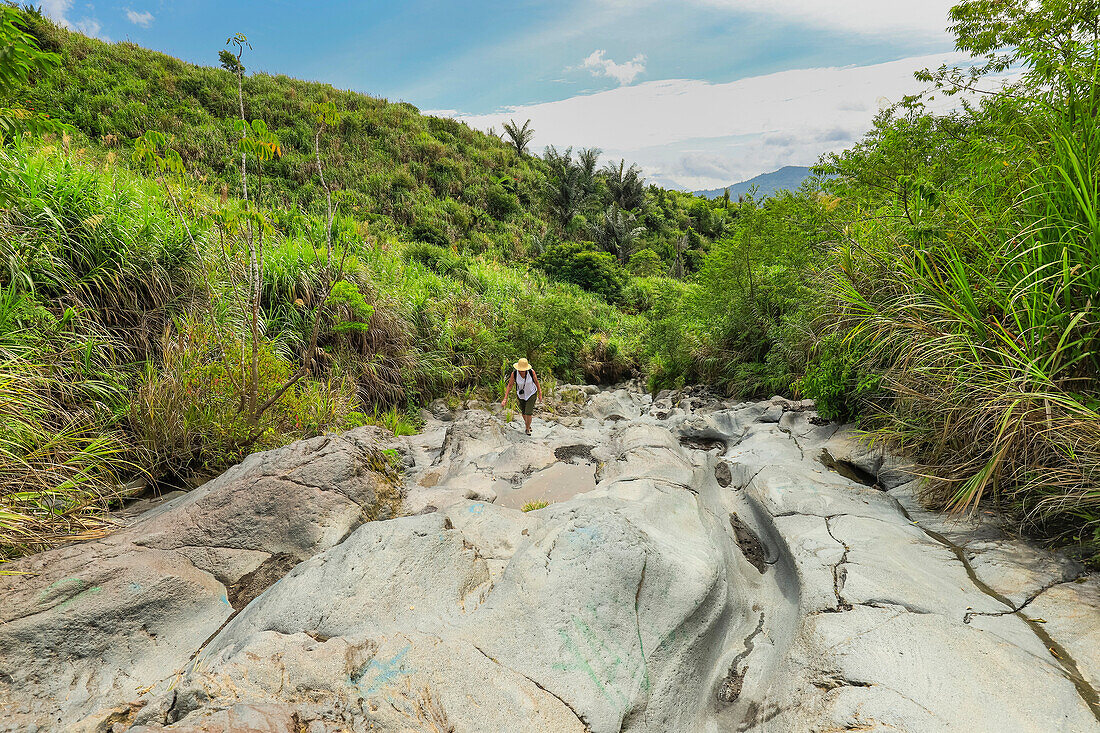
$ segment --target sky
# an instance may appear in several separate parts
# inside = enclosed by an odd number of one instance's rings
[[[962,61],[946,28],[951,0],[517,0],[511,2],[284,0],[38,0],[47,14],[71,28],[109,41],[130,41],[195,63],[214,64],[227,36],[244,32],[254,48],[243,60],[249,69],[320,81],[396,101],[408,101],[426,113],[456,117],[479,129],[500,129],[505,120],[532,121],[535,151],[547,145],[601,148],[605,159],[637,161],[652,182],[689,190],[726,186],[787,165],[813,165],[822,153],[847,148],[867,130],[877,110],[919,89],[913,71]]]

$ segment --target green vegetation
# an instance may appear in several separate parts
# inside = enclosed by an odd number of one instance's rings
[[[706,199],[649,185],[626,160],[602,165],[598,149],[529,151],[533,122],[507,124],[503,139],[396,104],[323,85],[248,71],[248,39],[231,36],[216,68],[191,65],[126,43],[105,44],[57,27],[33,11],[4,10],[0,43],[10,48],[0,80],[0,228],[0,301],[1,556],[34,550],[67,535],[103,531],[102,512],[136,478],[161,479],[220,470],[247,453],[331,430],[375,423],[400,434],[416,430],[424,401],[499,390],[510,363],[525,354],[547,380],[612,382],[641,374],[653,390],[702,382],[733,396],[784,394],[814,398],[825,416],[856,421],[919,463],[940,505],[964,511],[989,502],[1014,511],[1025,528],[1092,558],[1100,547],[1100,333],[1095,300],[1100,288],[1098,67],[1095,5],[1045,2],[1029,5],[970,0],[952,10],[959,47],[979,58],[976,68],[921,71],[938,95],[965,92],[957,112],[936,116],[918,96],[880,114],[869,134],[849,150],[825,157],[803,189],[771,196]],[[1018,82],[1002,91],[988,77],[1013,66],[1024,71]]]
[[[967,510],[988,499],[1017,509],[1026,526],[1094,554],[1100,545],[1100,333],[1096,299],[1100,282],[1100,131],[1098,123],[1100,52],[1095,3],[1046,3],[1018,7],[983,0],[961,3],[952,12],[959,47],[988,60],[970,73],[947,69],[924,74],[945,94],[982,84],[985,74],[1017,64],[1025,71],[1020,82],[947,118],[935,118],[915,99],[879,119],[873,132],[856,148],[826,160],[823,168],[839,176],[832,188],[843,200],[845,242],[834,249],[825,274],[831,297],[824,310],[832,322],[823,329],[844,339],[858,373],[881,380],[868,415],[879,436],[910,451],[937,480],[935,497],[948,507]],[[857,391],[868,383],[861,377],[853,382]]]
[[[541,499],[527,502],[523,505],[522,510],[524,513],[545,508],[549,506],[550,502]]]
[[[1100,546],[1100,329],[1096,302],[1100,277],[1100,131],[1098,124],[1100,54],[1095,3],[1010,4],[973,0],[951,11],[959,48],[980,57],[977,67],[966,71],[946,68],[919,73],[940,95],[969,94],[958,111],[944,117],[928,112],[926,96],[909,99],[878,116],[870,133],[852,149],[823,159],[816,172],[829,176],[795,194],[742,203],[732,210],[731,230],[713,245],[681,298],[653,296],[648,336],[652,386],[705,380],[737,392],[795,392],[818,399],[822,413],[838,419],[860,419],[875,437],[910,455],[933,482],[931,500],[961,512],[985,501],[1014,511],[1023,527],[1094,559]],[[988,76],[1014,65],[1023,71],[1021,81],[1000,90]]]
[[[30,72],[43,71],[8,104],[52,109],[68,126],[25,128],[0,148],[4,272],[0,278],[0,379],[5,384],[0,469],[6,484],[0,507],[0,555],[6,557],[103,528],[101,513],[140,479],[160,481],[219,471],[249,453],[327,431],[374,423],[403,435],[419,429],[418,406],[434,395],[497,382],[503,366],[522,353],[567,379],[585,380],[585,366],[603,374],[608,342],[629,318],[594,294],[473,252],[512,250],[532,218],[522,212],[520,178],[538,173],[495,138],[368,98],[282,79],[276,121],[231,117],[240,105],[226,105],[224,119],[163,91],[166,82],[264,107],[244,69],[248,39],[237,38],[223,70],[199,69],[130,46],[101,44],[8,8],[5,29],[24,24],[44,46],[61,51],[61,60],[39,52],[30,36],[13,35]],[[469,173],[462,186],[485,195],[485,210],[436,191],[428,179],[364,213],[362,191],[338,186],[344,179],[362,183],[360,163],[389,177],[422,170],[415,151],[387,147],[365,162],[350,154],[380,143],[406,144],[413,125],[420,143],[440,153],[457,151],[457,159],[438,161]],[[139,87],[146,106],[139,119],[158,122],[161,129],[126,128],[123,117],[89,112],[124,109]],[[399,222],[380,212],[390,206],[430,213]],[[364,117],[374,114],[380,137],[363,134]],[[191,82],[206,75],[217,79],[216,88]],[[306,100],[286,109],[298,88]],[[436,123],[469,140],[465,146]]]

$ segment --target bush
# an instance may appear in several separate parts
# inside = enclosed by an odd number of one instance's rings
[[[609,302],[621,302],[625,282],[625,276],[615,257],[609,253],[595,251],[590,245],[570,242],[560,244],[550,245],[537,260],[537,264],[551,277],[560,281],[574,284],[586,290],[600,295]]]
[[[358,402],[353,384],[338,377],[323,381],[303,381],[291,388],[254,424],[241,409],[245,399],[240,366],[247,358],[243,352],[244,344],[196,318],[182,319],[163,339],[161,365],[148,364],[135,389],[128,420],[142,448],[152,457],[151,470],[184,475],[192,471],[219,470],[242,459],[246,454],[343,427],[354,416]],[[264,400],[288,380],[295,367],[290,361],[275,354],[270,342],[264,341],[259,349],[259,400]]]
[[[851,421],[861,414],[865,397],[876,391],[881,380],[877,375],[865,373],[859,357],[836,336],[826,336],[817,346],[816,356],[807,364],[805,372],[795,385],[803,397],[815,399],[817,411],[824,417],[841,422]]]
[[[520,209],[520,202],[514,194],[506,190],[498,183],[489,188],[486,194],[486,209],[493,218],[504,221]]]
[[[651,249],[642,249],[630,255],[629,268],[632,274],[641,277],[649,277],[656,276],[662,273],[663,265],[659,256]]]
[[[625,380],[633,373],[634,367],[631,360],[627,358],[621,345],[616,339],[608,337],[605,333],[593,334],[587,339],[578,356],[579,366],[586,382],[600,384],[614,384]]]

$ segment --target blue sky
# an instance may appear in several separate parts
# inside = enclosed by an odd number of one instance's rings
[[[639,160],[650,177],[667,185],[696,188],[728,184],[786,164],[812,164],[820,153],[844,146],[860,135],[879,106],[915,88],[910,72],[950,57],[953,43],[946,33],[948,0],[926,0],[919,4],[877,0],[580,0],[489,2],[399,2],[147,0],[120,3],[77,0],[43,0],[48,14],[79,30],[111,41],[128,40],[198,63],[214,63],[226,37],[235,31],[247,34],[255,49],[245,61],[249,68],[317,80],[391,99],[411,102],[424,111],[455,116],[484,129],[508,118],[533,119],[537,145],[597,145],[610,156]]]

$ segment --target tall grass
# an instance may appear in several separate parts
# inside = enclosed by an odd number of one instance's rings
[[[161,323],[166,309],[185,292],[193,274],[194,256],[181,226],[166,211],[151,184],[129,175],[109,175],[47,146],[39,151],[23,150],[19,143],[16,148],[0,150],[0,164],[7,203],[1,223],[4,234],[0,239],[0,256],[6,264],[5,280],[57,303],[77,307],[136,346]]]
[[[1042,118],[1039,136],[1021,134],[1013,140],[1020,155],[973,162],[980,175],[963,194],[949,200],[944,236],[853,255],[858,264],[837,263],[831,282],[848,309],[849,339],[874,344],[871,357],[886,367],[884,383],[896,397],[878,435],[908,449],[922,460],[922,471],[936,480],[932,496],[956,511],[972,510],[986,498],[1021,509],[1027,524],[1068,542],[1100,546],[1100,205],[1100,128],[1094,118],[1073,120],[1055,115]]]
[[[0,560],[31,550],[40,549],[61,537],[85,537],[106,527],[101,512],[117,497],[123,481],[138,472],[133,444],[119,427],[119,414],[125,405],[125,392],[111,371],[110,343],[96,333],[94,325],[81,322],[77,314],[67,309],[59,319],[10,285],[0,291],[0,485]]]

